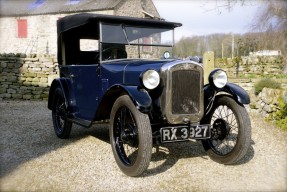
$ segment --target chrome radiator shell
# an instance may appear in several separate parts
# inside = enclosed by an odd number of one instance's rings
[[[203,79],[203,69],[201,65],[194,62],[186,61],[177,62],[179,61],[163,65],[161,69],[161,74],[163,89],[162,95],[160,101],[160,106],[162,111],[163,117],[167,119],[170,124],[179,124],[196,123],[200,121],[204,114],[204,110]]]

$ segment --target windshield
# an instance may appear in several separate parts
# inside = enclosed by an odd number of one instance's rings
[[[161,58],[163,54],[167,51],[171,53],[173,44],[173,29],[167,28],[156,28],[129,26],[125,26],[121,24],[101,24],[101,34],[102,54],[102,60],[113,59],[121,59],[117,55],[121,55],[121,57],[132,58],[147,58],[152,59],[157,58]],[[110,53],[105,52],[111,52],[117,54],[109,58],[106,58]],[[120,54],[117,52],[122,52]]]

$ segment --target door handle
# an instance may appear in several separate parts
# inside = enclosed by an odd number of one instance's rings
[[[73,74],[70,74],[69,76],[70,78],[74,78],[77,77]]]

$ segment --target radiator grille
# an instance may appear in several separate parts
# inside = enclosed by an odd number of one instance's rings
[[[196,71],[188,70],[178,70],[172,72],[172,89],[171,87],[172,93],[172,114],[192,114],[199,113],[200,109],[200,95],[201,91],[200,85],[201,87],[200,78],[200,72]]]

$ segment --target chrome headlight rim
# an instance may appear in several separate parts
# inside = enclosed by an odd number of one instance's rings
[[[220,69],[216,69],[212,71],[209,76],[209,83],[215,87],[219,89],[224,88],[228,81],[227,73],[224,70]]]
[[[152,69],[148,69],[143,72],[142,73],[140,76],[140,80],[142,84],[146,89],[151,90],[155,89],[160,83],[160,76],[158,72],[156,70]]]

